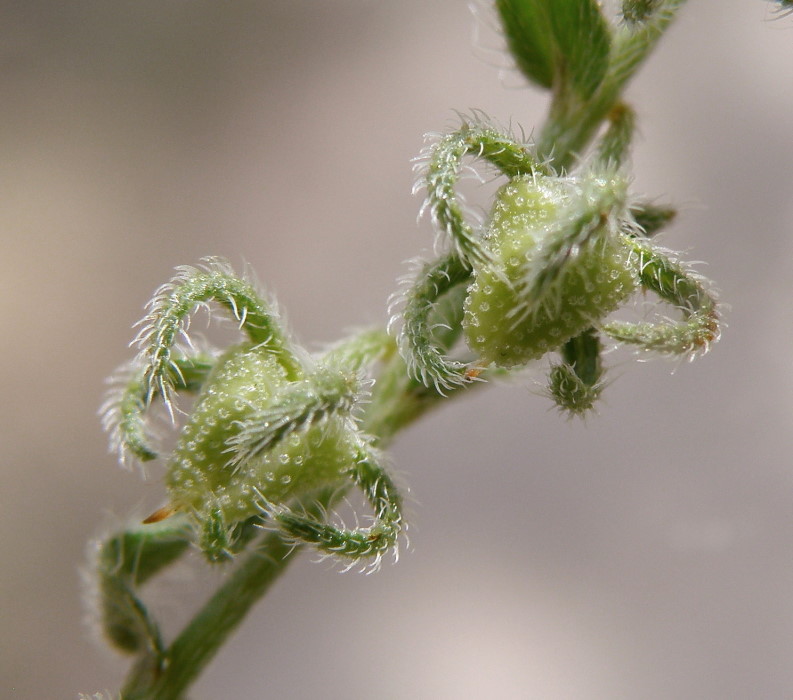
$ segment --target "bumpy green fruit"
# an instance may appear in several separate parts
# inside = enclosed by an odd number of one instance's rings
[[[201,520],[212,518],[230,525],[256,514],[264,499],[273,503],[283,503],[293,496],[339,482],[357,456],[355,439],[343,417],[330,415],[317,424],[285,435],[267,450],[239,463],[235,462],[229,443],[240,433],[242,423],[267,410],[277,393],[289,384],[285,371],[272,354],[261,347],[244,344],[231,349],[221,357],[208,378],[169,464],[166,481],[173,508],[194,513]]]
[[[505,367],[522,365],[553,350],[599,321],[618,306],[635,289],[637,282],[629,250],[609,227],[614,226],[611,208],[619,204],[620,194],[614,182],[591,180],[583,183],[572,180],[536,175],[510,181],[497,194],[485,240],[491,258],[487,263],[476,266],[465,304],[464,329],[469,347],[478,354],[483,362]],[[549,284],[543,287],[538,298],[532,282],[549,261],[557,267]],[[563,254],[549,257],[546,252],[555,250],[556,243]],[[586,234],[575,237],[576,226]],[[565,249],[565,239],[572,241]]]

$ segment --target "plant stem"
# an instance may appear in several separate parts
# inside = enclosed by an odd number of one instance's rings
[[[182,631],[166,651],[161,669],[146,656],[134,666],[124,685],[121,697],[125,700],[178,700],[192,683],[253,606],[269,589],[301,549],[274,532],[265,536],[259,546],[231,573],[230,577],[213,595]],[[439,402],[444,397],[409,378],[404,362],[398,354],[392,354],[382,372],[364,422],[380,447],[387,445],[399,431]],[[337,492],[322,494],[315,508],[316,515],[342,496]]]
[[[263,536],[261,542],[243,562],[232,571],[228,579],[212,596],[158,660],[145,654],[133,668],[122,690],[122,700],[179,700],[255,603],[264,595],[301,549],[275,532]],[[557,90],[552,101],[549,117],[539,136],[537,147],[539,160],[545,159],[558,170],[569,169],[595,136],[603,121],[617,102],[625,85],[655,45],[685,0],[665,0],[650,19],[637,28],[621,27],[615,37],[608,71],[594,95],[583,102],[568,90]],[[396,352],[389,352],[362,421],[364,430],[373,437],[377,447],[386,447],[400,431],[441,401],[477,385],[455,385],[442,394],[411,378],[404,360]],[[344,494],[337,491],[321,493],[313,509],[317,516]],[[371,338],[376,352],[388,346],[376,332]],[[447,339],[447,349],[453,345],[460,331],[458,323],[453,335]],[[361,352],[365,356],[371,353],[367,345]],[[350,357],[354,365],[357,357],[354,352]],[[337,353],[353,352],[343,347]]]

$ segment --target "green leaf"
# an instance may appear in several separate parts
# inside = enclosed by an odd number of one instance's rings
[[[149,525],[143,525],[117,534],[106,541],[102,547],[100,557],[100,567],[116,576],[122,576],[131,579],[136,586],[143,585],[146,581],[181,555],[190,543],[190,530],[185,516],[174,516],[166,520]]]
[[[546,10],[546,0],[497,0],[496,5],[501,18],[509,49],[525,77],[543,87],[552,88],[554,73],[554,45]]]
[[[186,550],[189,544],[190,531],[185,516],[176,516],[156,524],[139,526],[127,531],[116,534],[103,543],[98,552],[96,563],[99,598],[99,618],[106,637],[119,650],[129,654],[146,650],[158,657],[163,656],[162,642],[158,626],[137,593],[137,589],[158,572],[178,559]]]
[[[596,0],[496,0],[510,51],[520,69],[529,80],[547,88],[571,89],[582,99],[588,99],[602,82],[608,68],[611,40],[611,32]]]
[[[557,49],[555,64],[557,74],[568,80],[575,91],[581,98],[587,99],[596,91],[608,70],[611,38],[610,29],[595,0],[546,0],[549,18]]]

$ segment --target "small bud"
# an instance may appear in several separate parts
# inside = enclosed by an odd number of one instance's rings
[[[601,358],[602,344],[594,328],[588,330],[564,344],[560,351],[564,363],[552,366],[549,379],[548,392],[562,412],[567,412],[570,416],[577,415],[582,416],[594,408],[604,386],[603,378],[604,374]]]
[[[662,0],[624,0],[622,8],[622,14],[625,21],[629,24],[637,24],[645,21],[650,18],[660,5]]]
[[[548,392],[555,401],[560,410],[567,413],[571,416],[578,415],[584,415],[593,409],[595,404],[599,398],[602,390],[602,385],[589,386],[580,379],[570,365],[560,364],[552,367],[549,378]]]

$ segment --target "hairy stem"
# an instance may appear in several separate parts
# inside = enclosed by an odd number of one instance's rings
[[[437,227],[452,241],[452,254],[425,269],[424,280],[408,294],[405,320],[411,366],[394,350],[393,340],[378,330],[365,331],[328,351],[326,360],[340,361],[351,373],[378,360],[383,364],[360,424],[377,450],[386,447],[402,429],[444,400],[483,385],[471,382],[463,364],[446,358],[462,331],[459,320],[447,328],[430,314],[442,300],[452,300],[459,317],[463,309],[454,292],[465,287],[475,263],[486,262],[489,254],[479,234],[466,220],[455,190],[465,156],[485,160],[510,179],[538,171],[568,170],[596,136],[605,119],[612,121],[598,151],[601,164],[617,164],[622,160],[633,129],[633,113],[619,102],[623,89],[660,38],[685,0],[656,0],[647,12],[633,12],[599,54],[609,67],[593,78],[580,60],[572,89],[563,79],[556,85],[548,120],[539,135],[536,152],[485,125],[471,123],[442,139],[430,153],[426,176],[428,203]],[[164,644],[133,589],[141,582],[119,568],[115,550],[106,549],[107,587],[119,585],[124,607],[110,611],[134,636],[117,639],[130,650],[145,649],[123,685],[122,700],[179,700],[254,605],[266,593],[302,548],[287,536],[272,532],[265,534],[169,646]],[[180,335],[186,336],[191,311],[213,300],[226,308],[254,342],[264,345],[276,356],[292,383],[304,378],[301,365],[274,312],[249,281],[237,279],[222,263],[208,259],[202,268],[185,268],[155,299],[139,340],[145,368],[120,396],[119,425],[129,451],[143,459],[153,458],[139,416],[157,394],[170,406],[169,393],[178,388],[188,388],[202,377],[186,377],[178,355],[172,352]],[[656,348],[669,337],[698,351],[715,337],[715,302],[694,276],[670,260],[651,255],[642,266],[648,287],[683,310],[684,324],[662,326],[663,338],[636,325],[608,326],[606,332],[628,336],[626,341]],[[581,388],[597,393],[601,382],[600,341],[591,329],[568,343],[563,350],[565,376],[560,374],[556,394],[568,410],[586,409],[590,396],[573,393]],[[363,462],[355,476],[383,524],[397,536],[401,521],[387,509],[395,500],[392,485],[374,463]],[[320,493],[313,504],[306,503],[305,517],[289,520],[293,530],[310,528],[315,540],[329,540],[336,534],[322,524],[326,510],[345,494],[337,489]],[[330,405],[322,393],[311,397],[287,396],[272,418],[277,430],[292,415],[292,423],[303,422]],[[648,236],[672,217],[673,211],[646,204],[636,209],[637,222]],[[169,542],[149,558],[151,572],[176,558],[182,550]],[[276,432],[258,434],[253,452],[267,448],[280,434]],[[552,77],[530,62],[529,73],[549,88]],[[577,248],[589,239],[574,234],[567,249]],[[573,36],[561,25],[555,28],[558,41]],[[431,379],[427,387],[416,376]]]
[[[235,570],[164,652],[164,663],[159,667],[143,659],[132,670],[123,687],[122,700],[178,700],[194,681],[255,604],[286,569],[301,548],[275,532],[265,536],[261,542]],[[410,378],[402,358],[394,352],[383,368],[364,419],[365,428],[375,437],[377,447],[385,447],[397,433],[438,403],[444,396]],[[337,491],[321,495],[314,509],[307,510],[316,517],[343,495]]]

